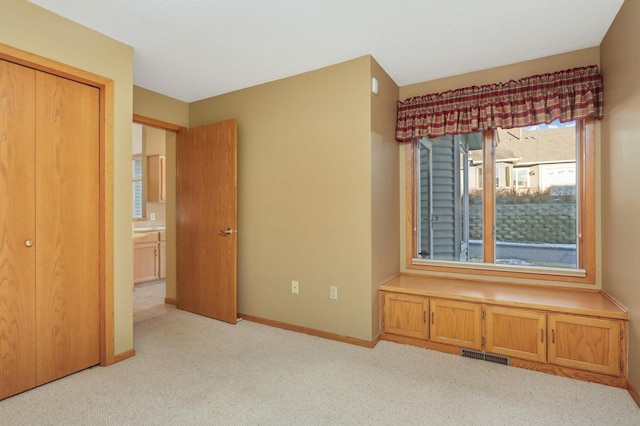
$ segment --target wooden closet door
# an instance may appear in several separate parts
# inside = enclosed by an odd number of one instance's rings
[[[34,121],[35,71],[0,59],[0,399],[34,387],[36,383],[35,360],[35,248],[27,246],[27,241],[35,239],[34,154]]]
[[[99,89],[90,86],[41,72],[36,72],[36,227],[36,279],[37,383],[42,384],[99,363],[99,107]]]

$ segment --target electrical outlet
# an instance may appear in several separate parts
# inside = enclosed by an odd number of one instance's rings
[[[294,294],[298,294],[299,292],[299,282],[294,280],[294,281],[291,282],[291,292]]]
[[[329,294],[330,299],[337,300],[338,298],[338,293],[337,286],[330,286],[330,296]]]
[[[156,216],[155,213],[150,213],[150,220],[154,221]]]

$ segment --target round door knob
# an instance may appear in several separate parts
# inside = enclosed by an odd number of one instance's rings
[[[27,240],[25,243],[25,244],[27,247],[31,247],[33,244],[32,240]]]

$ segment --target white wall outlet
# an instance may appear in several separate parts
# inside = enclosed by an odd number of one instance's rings
[[[329,295],[330,299],[337,300],[338,298],[338,291],[337,286],[330,286],[330,290]]]
[[[150,220],[154,221],[156,216],[155,213],[150,213]]]
[[[298,294],[299,292],[299,282],[294,280],[294,281],[291,282],[291,292],[294,294]]]

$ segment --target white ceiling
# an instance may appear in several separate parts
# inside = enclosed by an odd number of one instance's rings
[[[277,0],[30,0],[31,2],[134,47],[134,84],[186,102],[190,102],[316,69],[365,55],[370,53],[400,86],[599,45],[624,0]]]

